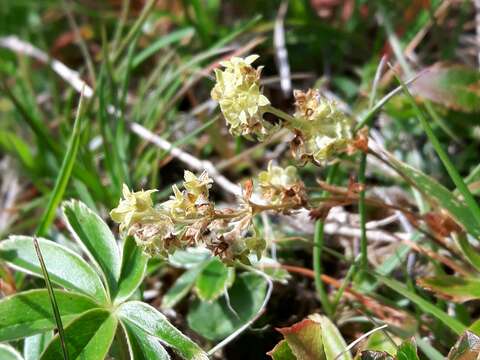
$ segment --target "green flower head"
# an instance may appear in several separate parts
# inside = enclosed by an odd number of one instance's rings
[[[339,153],[346,150],[353,137],[353,124],[350,118],[339,109],[335,101],[329,100],[322,97],[317,90],[310,89],[306,93],[298,90],[293,93],[296,99],[296,110],[294,115],[295,121],[288,125],[295,133],[297,137],[292,144],[292,148],[294,155],[298,158],[311,158],[319,163],[326,163]]]
[[[153,211],[153,203],[150,195],[158,190],[149,190],[145,191],[143,190],[136,192],[131,192],[125,184],[124,184],[122,189],[123,199],[120,200],[118,206],[110,211],[110,215],[112,220],[120,224],[120,230],[123,231],[129,228],[134,223],[146,217],[150,216]]]
[[[230,60],[219,63],[226,69],[223,71],[215,69],[216,83],[211,92],[211,97],[218,101],[222,112],[230,128],[230,132],[234,135],[246,135],[253,134],[261,136],[266,134],[268,124],[262,119],[264,107],[270,104],[268,98],[263,95],[260,86],[260,76],[262,67],[255,69],[250,65],[260,56],[256,55],[251,55],[246,58],[232,57]]]

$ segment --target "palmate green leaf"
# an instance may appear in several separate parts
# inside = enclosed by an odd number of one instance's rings
[[[84,204],[76,200],[72,200],[63,203],[62,209],[69,229],[75,239],[81,246],[89,256],[92,261],[99,265],[109,286],[110,292],[112,295],[116,290],[117,283],[120,276],[121,263],[119,250],[115,239],[107,224]]]
[[[65,329],[65,338],[68,354],[70,360],[97,360],[104,359],[107,354],[113,340],[116,330],[118,321],[115,316],[108,311],[103,309],[93,309],[83,314],[68,325]],[[63,354],[58,333],[52,340],[41,356],[40,360],[57,360],[62,358]]]
[[[99,276],[86,261],[69,249],[54,242],[39,237],[38,241],[51,281],[57,285],[89,295],[101,302],[107,302],[107,295]],[[10,236],[9,239],[0,242],[0,258],[16,269],[32,275],[42,277],[42,273],[33,242],[33,238],[25,236]]]
[[[24,341],[23,354],[25,360],[38,360],[41,354],[52,339],[54,335],[52,331],[49,331],[27,337]]]
[[[480,352],[480,337],[469,331],[467,331],[460,337],[456,343],[451,349],[447,357],[448,360],[475,360],[479,358]]]
[[[122,266],[119,284],[115,298],[115,302],[119,303],[127,299],[132,295],[142,282],[145,275],[148,258],[142,250],[142,248],[137,245],[133,237],[130,236],[125,239],[122,255]]]
[[[425,312],[431,314],[443,323],[448,327],[454,332],[460,335],[466,328],[461,322],[450,316],[440,309],[433,304],[423,298],[417,294],[412,292],[408,289],[401,283],[395,280],[378,275],[377,274],[378,279],[384,284],[393,290],[397,292],[407,298]]]
[[[162,309],[172,308],[188,294],[190,290],[193,286],[199,274],[203,268],[202,266],[198,266],[190,269],[186,271],[179,277],[171,288],[167,292],[162,299]]]
[[[56,326],[48,293],[46,289],[39,289],[19,293],[0,300],[0,341],[8,341],[21,338],[54,329]],[[71,292],[67,292],[62,290],[55,290],[55,294],[60,314],[64,324],[68,323],[79,316],[83,313],[99,306],[87,296]]]
[[[123,324],[127,336],[132,360],[148,360],[152,359],[165,360],[171,359],[168,353],[162,346],[159,339],[146,333],[138,327],[125,321]]]
[[[0,344],[0,359],[3,360],[23,360],[23,358],[19,352],[11,346],[4,344]]]
[[[440,275],[438,276],[423,278],[417,280],[418,285],[434,293],[439,296],[455,302],[463,302],[475,299],[480,299],[480,279],[474,278],[466,278],[448,275]]]
[[[266,287],[266,283],[263,278],[253,273],[243,273],[237,277],[233,285],[228,292],[229,295],[230,307],[225,298],[223,297],[211,303],[201,301],[197,299],[190,308],[187,316],[187,320],[190,328],[204,337],[209,340],[219,340],[226,337],[239,328],[254,316],[260,309],[265,297]]]
[[[200,299],[204,301],[211,301],[215,300],[232,285],[235,277],[234,269],[226,266],[221,260],[214,256],[210,261],[202,270],[195,282],[195,290]]]
[[[324,352],[325,352],[326,360],[351,360],[352,358],[350,352],[345,349],[347,349],[347,345],[344,340],[337,327],[326,316],[312,315],[311,319],[320,323]]]
[[[148,304],[136,301],[130,301],[121,305],[118,310],[118,315],[121,319],[123,323],[129,323],[141,329],[150,335],[159,338],[165,344],[173,348],[184,358],[188,360],[204,360],[208,359],[206,353],[196,344],[172,325],[163,314]]]

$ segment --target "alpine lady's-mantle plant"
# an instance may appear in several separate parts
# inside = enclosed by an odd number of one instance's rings
[[[145,275],[147,258],[130,235],[124,239],[122,251],[118,248],[116,240],[106,224],[84,204],[77,201],[70,201],[63,204],[64,218],[73,237],[91,262],[89,263],[79,254],[62,245],[46,239],[37,239],[52,283],[64,289],[54,290],[65,333],[67,351],[70,359],[102,360],[106,357],[112,346],[127,350],[131,359],[170,359],[163,345],[169,346],[184,359],[208,359],[206,353],[195,343],[170,324],[164,315],[148,304],[133,299]],[[11,341],[36,335],[49,339],[56,326],[47,289],[36,289],[15,294],[0,300],[0,341]],[[0,258],[13,268],[31,275],[42,277],[40,265],[35,251],[33,238],[25,236],[12,236],[0,242]],[[150,192],[131,193],[124,189],[125,200],[113,215],[128,229],[140,219],[158,222],[157,213],[152,211]],[[49,342],[40,357],[41,360],[56,360],[64,358],[58,333]]]
[[[296,168],[291,165],[284,169],[270,163],[267,170],[260,173],[256,182],[248,181],[243,188],[243,195],[236,208],[218,209],[209,198],[209,190],[213,182],[205,171],[198,177],[186,170],[182,191],[174,184],[172,199],[154,206],[150,196],[155,190],[132,192],[124,186],[123,198],[111,213],[112,219],[120,224],[120,230],[124,235],[133,236],[136,242],[148,255],[166,257],[178,249],[194,246],[205,247],[228,263],[238,260],[250,264],[249,256],[253,251],[259,258],[265,247],[265,241],[260,237],[252,222],[253,217],[261,211],[273,211],[286,214],[301,207],[311,209],[303,182],[298,178]],[[337,106],[335,102],[322,98],[317,90],[295,91],[296,110],[292,117],[273,107],[260,88],[260,78],[262,67],[256,69],[251,65],[259,56],[251,55],[244,59],[236,57],[220,63],[226,70],[215,70],[216,83],[211,92],[212,98],[218,101],[230,131],[234,135],[255,136],[261,139],[282,127],[289,129],[294,134],[291,147],[295,158],[304,162],[311,161],[317,164],[324,164],[349,148],[353,138],[353,123]],[[280,117],[281,122],[275,125],[266,121],[263,116],[267,111]]]

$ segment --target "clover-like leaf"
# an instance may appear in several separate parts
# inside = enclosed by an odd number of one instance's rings
[[[63,212],[70,231],[75,239],[89,256],[91,260],[99,266],[108,284],[111,293],[116,292],[117,282],[120,276],[121,266],[120,253],[115,238],[107,225],[97,214],[92,211],[84,204],[77,200],[72,200],[63,203]]]
[[[63,287],[92,296],[96,300],[103,302],[107,302],[107,295],[105,289],[99,276],[91,266],[77,254],[63,246],[51,241],[39,237],[38,241],[51,282]],[[12,236],[5,240],[0,242],[0,258],[16,269],[35,276],[43,277],[39,261],[34,247],[33,238],[25,236]]]
[[[202,270],[196,280],[195,287],[196,292],[202,301],[212,301],[216,299],[233,284],[235,274],[234,269],[226,266],[221,260],[214,256],[210,261]]]
[[[125,239],[125,241],[122,253],[122,264],[121,273],[116,296],[115,297],[115,301],[119,303],[129,298],[139,286],[144,278],[148,259],[147,255],[142,251],[141,247],[137,246],[133,237],[130,236]]]
[[[94,309],[85,313],[68,325],[65,329],[65,341],[68,354],[70,360],[95,360],[104,359],[108,352],[114,338],[118,322],[115,316],[108,311],[103,309]],[[52,340],[41,356],[40,360],[57,360],[63,358],[62,347],[58,333]]]
[[[235,281],[233,285],[228,292],[229,304],[224,296],[211,303],[198,300],[193,303],[187,316],[187,320],[189,325],[193,330],[209,340],[219,340],[231,334],[254,316],[260,309],[264,299],[266,290],[266,283],[263,278],[253,273],[242,273]]]
[[[171,324],[165,316],[153,307],[145,303],[134,301],[130,301],[121,305],[118,310],[118,315],[121,319],[123,323],[127,323],[135,326],[150,335],[158,338],[165,344],[173,348],[184,358],[188,360],[204,360],[208,359],[207,355],[198,345],[183,334]]]
[[[56,328],[56,324],[53,313],[47,289],[38,289],[19,293],[4,298],[0,300],[0,341],[7,341],[22,338]],[[55,290],[55,295],[59,311],[62,318],[63,325],[67,324],[85,312],[99,306],[89,298],[81,294],[59,290]]]

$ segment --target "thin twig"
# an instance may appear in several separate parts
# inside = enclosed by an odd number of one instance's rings
[[[285,18],[288,8],[288,0],[284,0],[280,5],[275,22],[273,42],[274,42],[275,56],[276,61],[278,68],[281,81],[280,82],[281,87],[284,97],[287,98],[291,95],[292,87],[291,77],[289,64],[288,59],[288,53],[286,47],[285,34],[285,30],[284,26]]]
[[[81,93],[83,88],[83,93],[86,98],[89,98],[93,96],[93,89],[81,79],[77,71],[72,70],[58,60],[53,59],[46,53],[29,43],[19,39],[18,36],[13,36],[0,37],[0,47],[6,48],[21,54],[27,55],[45,64],[48,64],[51,68],[55,72],[68,83],[78,92]]]
[[[182,162],[188,167],[197,171],[201,171],[206,170],[215,182],[225,190],[230,193],[237,196],[241,196],[241,188],[222,175],[210,161],[205,160],[201,160],[182,150],[173,146],[170,142],[158,136],[138,123],[132,122],[129,125],[131,131],[139,136],[164,150],[169,152],[173,156]]]

